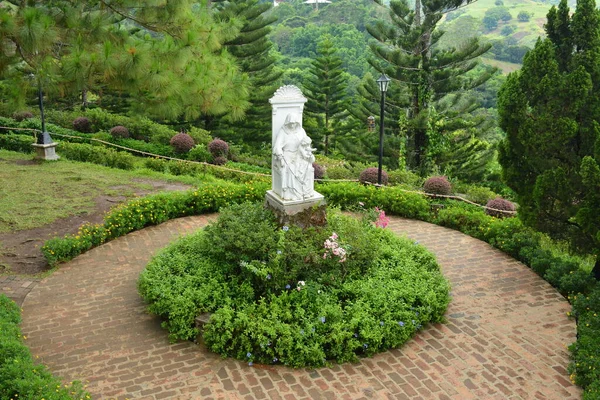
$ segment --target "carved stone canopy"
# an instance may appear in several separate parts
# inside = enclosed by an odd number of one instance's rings
[[[269,101],[272,104],[292,102],[297,102],[299,101],[303,103],[307,101],[299,88],[293,85],[286,85],[281,87],[275,92],[273,96]]]

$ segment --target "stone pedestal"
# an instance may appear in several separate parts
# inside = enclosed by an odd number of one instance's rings
[[[32,145],[36,149],[36,154],[35,159],[48,160],[58,160],[60,157],[56,154],[55,149],[58,143],[53,142],[48,144],[38,144],[36,143]]]
[[[280,225],[296,225],[302,228],[310,226],[322,226],[327,223],[326,216],[326,203],[323,195],[315,192],[313,197],[304,200],[288,201],[282,200],[274,191],[268,190],[266,196],[266,204],[274,213],[277,217]]]

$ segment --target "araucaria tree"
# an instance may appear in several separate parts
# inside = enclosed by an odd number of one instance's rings
[[[0,10],[0,77],[6,84],[3,98],[12,98],[15,107],[22,103],[24,90],[32,84],[25,78],[32,74],[55,96],[66,96],[81,93],[82,103],[86,103],[86,93],[91,92],[100,97],[107,91],[126,93],[131,100],[131,107],[140,113],[164,119],[197,118],[201,113],[218,114],[227,111],[236,118],[242,117],[248,105],[247,77],[239,72],[234,59],[223,50],[223,43],[235,37],[240,27],[238,22],[221,23],[214,20],[210,9],[191,0],[158,1],[154,0],[84,0],[80,1],[58,0],[48,1],[31,0],[27,1],[3,1]]]
[[[278,19],[275,15],[266,15],[272,7],[271,2],[260,2],[256,0],[218,0],[214,2],[218,11],[215,18],[226,23],[238,20],[242,22],[242,26],[238,34],[232,39],[227,41],[224,45],[228,52],[235,57],[242,73],[248,76],[248,84],[250,88],[249,98],[250,106],[247,110],[244,118],[232,124],[228,114],[214,120],[213,125],[206,127],[217,132],[224,129],[237,129],[233,139],[240,139],[244,142],[271,142],[271,108],[268,100],[277,89],[283,71],[275,67],[276,58],[273,53],[273,44],[268,35],[271,31],[271,25]]]
[[[323,147],[325,155],[329,155],[330,145],[330,138],[333,134],[333,129],[347,111],[346,95],[347,79],[342,68],[342,60],[337,54],[331,37],[326,35],[317,45],[317,57],[312,61],[309,76],[304,84],[304,93],[308,100],[306,107],[307,113],[318,119],[318,136],[323,139]]]
[[[533,49],[525,57],[522,69],[509,75],[499,94],[499,109],[500,125],[507,135],[500,149],[499,158],[507,184],[518,194],[519,213],[524,222],[556,238],[569,240],[575,250],[595,253],[597,257],[593,275],[600,280],[600,133],[600,17],[594,0],[579,0],[574,14],[570,17],[566,0],[562,0],[558,8],[551,7],[546,27],[547,39],[538,41]]]
[[[407,164],[411,169],[424,173],[427,166],[427,158],[431,132],[429,128],[431,122],[430,115],[438,101],[450,93],[461,93],[481,85],[490,77],[490,73],[475,74],[469,73],[477,64],[476,59],[490,48],[490,45],[481,45],[476,38],[466,39],[458,48],[442,48],[437,44],[444,33],[436,27],[444,14],[471,2],[459,0],[416,0],[414,9],[410,8],[407,0],[391,0],[390,5],[391,25],[380,21],[373,26],[368,26],[368,31],[377,41],[371,47],[378,60],[372,60],[372,65],[381,72],[386,72],[393,80],[392,84],[404,85],[407,94],[403,112],[406,112],[407,152]]]

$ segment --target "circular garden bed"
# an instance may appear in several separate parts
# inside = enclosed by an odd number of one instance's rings
[[[171,340],[195,338],[198,333],[194,320],[201,313],[213,313],[202,334],[205,344],[214,352],[253,363],[282,364],[295,367],[322,366],[330,361],[345,362],[400,346],[427,323],[441,321],[449,301],[449,285],[441,273],[433,255],[408,239],[397,237],[376,222],[377,212],[364,212],[361,218],[352,218],[335,211],[329,211],[327,226],[302,229],[292,226],[279,226],[273,214],[260,204],[242,204],[222,210],[217,221],[193,235],[180,239],[153,258],[141,275],[138,286],[142,297],[149,303],[149,311],[164,318],[163,326],[169,330]]]

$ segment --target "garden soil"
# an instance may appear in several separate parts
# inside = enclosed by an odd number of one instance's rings
[[[101,196],[95,199],[95,206],[92,212],[60,219],[38,228],[5,233],[0,233],[0,274],[21,275],[36,275],[50,270],[48,264],[41,251],[41,247],[45,241],[54,237],[61,237],[68,234],[73,234],[77,232],[79,227],[85,223],[90,223],[94,224],[101,223],[106,212],[114,206],[127,200],[126,196]],[[193,187],[184,184],[144,179],[136,179],[135,182],[153,185],[151,190],[143,190],[134,186],[122,185],[112,188],[132,192],[137,196],[142,196],[158,192],[187,190]]]

